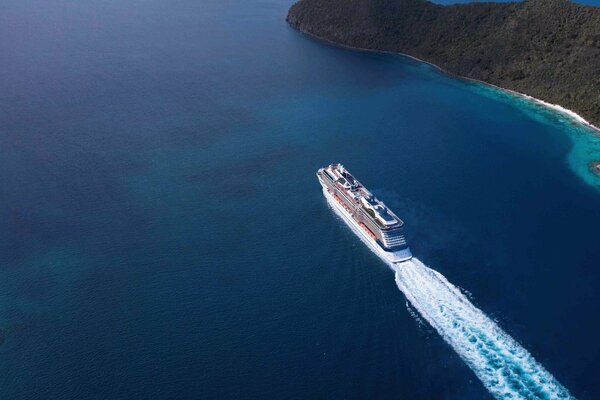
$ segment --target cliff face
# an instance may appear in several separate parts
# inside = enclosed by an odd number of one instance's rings
[[[595,125],[600,127],[600,8],[575,4],[565,0],[532,0],[516,3],[473,3],[447,6],[437,5],[424,0],[301,0],[290,8],[287,19],[290,24],[300,30],[337,43],[354,47],[405,53],[435,64],[453,74],[484,81],[505,88],[528,94],[537,98],[574,110]]]

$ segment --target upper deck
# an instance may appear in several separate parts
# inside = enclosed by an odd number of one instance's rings
[[[322,169],[323,173],[331,180],[332,184],[336,185],[355,206],[362,208],[372,221],[378,225],[382,229],[386,230],[403,226],[404,222],[400,219],[380,201],[357,180],[340,164],[332,164],[327,167]]]

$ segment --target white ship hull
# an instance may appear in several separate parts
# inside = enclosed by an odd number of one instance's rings
[[[362,241],[367,244],[370,249],[377,254],[380,258],[386,262],[397,263],[403,262],[411,259],[412,255],[409,248],[397,251],[387,251],[384,249],[360,227],[352,217],[349,212],[344,209],[333,197],[320,179],[319,180],[323,188],[323,192],[325,197],[330,205],[338,215],[340,215],[345,222]]]

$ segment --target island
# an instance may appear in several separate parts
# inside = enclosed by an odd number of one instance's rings
[[[567,0],[534,0],[506,3],[475,3],[448,5],[435,4],[425,0],[300,0],[289,9],[287,20],[292,26],[305,33],[336,44],[354,48],[406,54],[430,63],[451,74],[480,81],[533,97],[539,100],[571,110],[596,127],[600,126],[600,8],[572,3]]]
[[[593,162],[590,164],[590,168],[592,171],[593,172],[599,176],[600,176],[600,161],[595,161],[597,162]]]

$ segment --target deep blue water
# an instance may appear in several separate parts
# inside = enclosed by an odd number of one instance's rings
[[[71,1],[7,0],[0,7],[0,327],[0,396],[7,399],[93,399],[350,398],[491,399],[481,382],[435,331],[411,316],[392,274],[328,209],[313,172],[324,164],[340,161],[406,220],[414,254],[471,294],[473,302],[525,347],[578,399],[599,399],[600,313],[598,228],[600,224],[600,183],[587,172],[587,160],[600,158],[599,139],[560,116],[486,87],[449,78],[422,64],[399,57],[341,50],[307,38],[285,25],[288,0]]]

